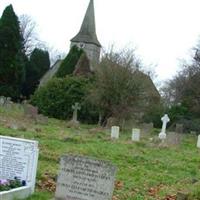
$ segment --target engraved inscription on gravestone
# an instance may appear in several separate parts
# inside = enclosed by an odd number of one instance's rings
[[[86,157],[68,155],[61,157],[60,167],[60,171],[57,182],[55,198],[57,200],[65,199],[70,200],[111,200],[114,187],[114,182],[116,170],[116,167],[110,164],[109,162],[100,160],[93,159]]]
[[[38,152],[38,142],[36,141],[22,139],[14,138],[10,137],[0,136],[0,178],[3,179],[14,179],[14,177],[18,177],[21,180],[25,180],[28,186],[32,187],[32,191],[34,190],[36,173],[37,168]]]

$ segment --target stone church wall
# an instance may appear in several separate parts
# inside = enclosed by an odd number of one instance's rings
[[[75,45],[79,46],[78,47],[83,49],[87,55],[90,61],[91,60],[93,62],[97,63],[99,62],[100,54],[100,47],[96,46],[98,45],[86,43],[81,43],[71,42],[71,47]]]

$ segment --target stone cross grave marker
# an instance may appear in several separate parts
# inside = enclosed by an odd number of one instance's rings
[[[197,148],[200,148],[200,136],[199,134],[197,144]]]
[[[8,179],[13,180],[15,176],[21,180],[25,180],[26,181],[26,185],[30,188],[31,193],[34,193],[36,174],[37,169],[38,153],[38,143],[37,141],[21,139],[17,138],[2,136],[0,136],[0,179]]]
[[[92,158],[80,156],[67,155],[61,157],[60,166],[60,170],[57,181],[55,197],[56,200],[66,199],[73,200],[111,200],[114,187],[115,176],[116,172],[116,167],[106,161],[94,159]]]
[[[166,128],[167,124],[170,120],[167,114],[165,114],[161,119],[161,120],[163,123],[161,132],[159,133],[159,137],[163,142],[166,138]]]
[[[112,126],[111,129],[111,139],[119,139],[119,130],[120,130],[119,126]]]
[[[72,121],[74,122],[78,122],[77,117],[78,110],[82,109],[81,108],[81,105],[80,107],[79,103],[76,102],[75,105],[72,105],[73,112],[73,116]]]
[[[140,129],[132,129],[132,141],[140,141]]]

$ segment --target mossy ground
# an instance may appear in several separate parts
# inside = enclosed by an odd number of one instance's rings
[[[141,141],[136,143],[131,142],[131,131],[125,131],[120,133],[120,139],[116,141],[110,140],[110,134],[109,130],[105,130],[89,125],[82,125],[77,129],[67,127],[67,122],[53,119],[49,119],[48,125],[39,125],[29,120],[24,119],[22,113],[16,110],[6,111],[0,107],[0,135],[4,135],[18,137],[22,137],[39,141],[39,150],[40,148],[37,176],[37,180],[36,193],[27,200],[45,200],[50,199],[54,196],[53,192],[48,191],[49,188],[41,187],[41,182],[46,174],[54,178],[58,173],[60,156],[66,154],[85,155],[109,161],[118,168],[116,179],[117,181],[113,196],[113,200],[163,200],[168,198],[166,197],[176,195],[178,191],[186,191],[190,193],[190,200],[200,200],[200,150],[196,148],[196,144],[197,136],[185,135],[180,145],[173,147],[160,147],[157,145],[152,145],[148,137],[153,137],[155,133],[151,133],[152,135],[147,137],[143,137]],[[27,130],[13,130],[7,125],[13,120],[16,122],[23,122],[28,127]]]

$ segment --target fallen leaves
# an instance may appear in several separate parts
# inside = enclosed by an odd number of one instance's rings
[[[124,185],[123,182],[118,180],[119,181],[115,181],[115,189],[119,190],[123,188]]]
[[[155,197],[157,195],[161,188],[161,186],[155,186],[157,187],[153,187],[149,188],[148,193],[149,196]]]
[[[148,195],[157,199],[161,199],[157,196],[159,196],[159,193],[162,188],[165,187],[164,185],[160,184],[160,185],[153,187],[151,187],[148,191]],[[175,195],[166,195],[166,197],[163,197],[165,198],[161,200],[176,200],[177,196]]]
[[[176,195],[168,195],[163,199],[166,200],[176,200],[177,199]]]
[[[46,190],[50,192],[55,192],[56,188],[56,183],[54,177],[48,173],[46,173],[42,176],[41,180],[38,181],[37,184],[39,188],[39,189],[44,190]]]
[[[119,196],[118,195],[114,195],[112,198],[112,200],[119,200]]]

